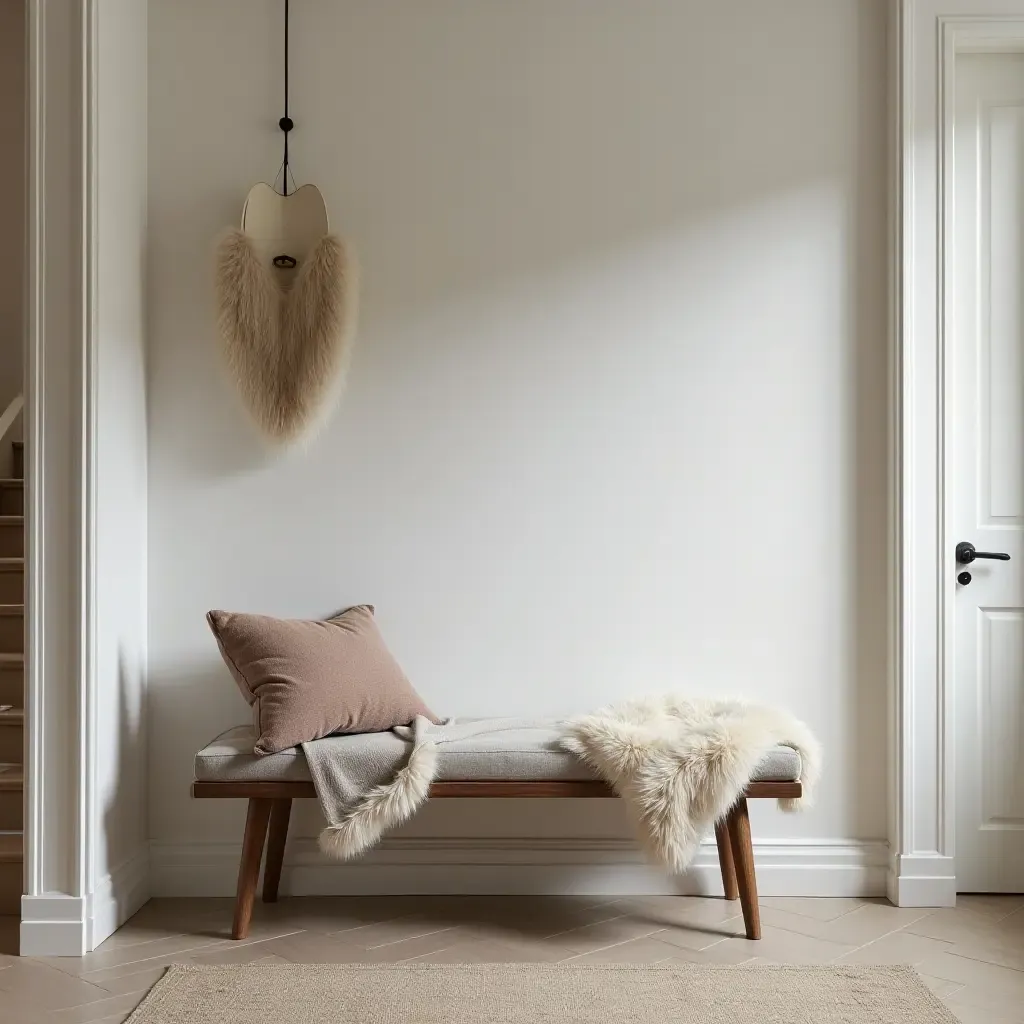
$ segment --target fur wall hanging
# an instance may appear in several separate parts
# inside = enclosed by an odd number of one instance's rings
[[[319,190],[310,183],[289,192],[288,136],[294,125],[288,114],[288,46],[289,0],[285,0],[285,113],[278,123],[284,134],[284,157],[280,173],[281,191],[263,182],[252,187],[243,208],[241,228],[225,234],[216,251],[216,290],[219,330],[227,367],[246,408],[260,430],[273,442],[290,443],[309,435],[322,421],[340,391],[356,321],[358,291],[356,269],[340,238],[330,234],[326,206]]]

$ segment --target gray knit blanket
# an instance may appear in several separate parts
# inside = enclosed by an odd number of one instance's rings
[[[383,833],[406,821],[427,800],[429,788],[437,772],[438,746],[510,731],[524,732],[531,745],[549,745],[554,753],[559,753],[560,724],[550,719],[449,719],[438,725],[418,716],[412,725],[397,727],[389,732],[332,736],[301,744],[327,824],[320,836],[320,848],[333,857],[343,859],[354,857],[376,843]],[[592,777],[584,769],[579,777]]]

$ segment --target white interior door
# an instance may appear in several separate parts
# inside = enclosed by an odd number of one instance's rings
[[[957,542],[971,542],[978,550],[1009,554],[1010,560],[977,559],[956,567],[962,581],[956,584],[954,645],[955,665],[956,876],[960,892],[1024,892],[1024,297],[1024,55],[967,55],[957,61],[954,177],[955,310],[953,348],[951,525]]]

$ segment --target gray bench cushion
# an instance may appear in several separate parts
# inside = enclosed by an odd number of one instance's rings
[[[556,725],[549,728],[516,729],[487,734],[462,741],[441,744],[439,748],[437,781],[484,780],[592,780],[597,777],[579,758],[561,749]],[[195,756],[195,777],[196,781],[310,781],[310,773],[301,747],[261,757],[254,756],[255,735],[251,726],[239,726],[221,734]],[[799,755],[790,747],[780,746],[773,749],[756,768],[752,781],[794,781],[800,778],[801,763]],[[356,752],[393,747],[400,758],[407,744],[393,733],[372,733],[348,737]]]

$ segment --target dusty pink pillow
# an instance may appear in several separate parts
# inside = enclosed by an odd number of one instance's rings
[[[437,722],[388,650],[374,620],[372,606],[356,606],[328,620],[290,620],[213,610],[206,617],[225,661],[248,704],[252,705],[257,738],[254,750],[259,756],[273,753],[334,733],[359,733],[383,731],[411,722],[418,714]]]

